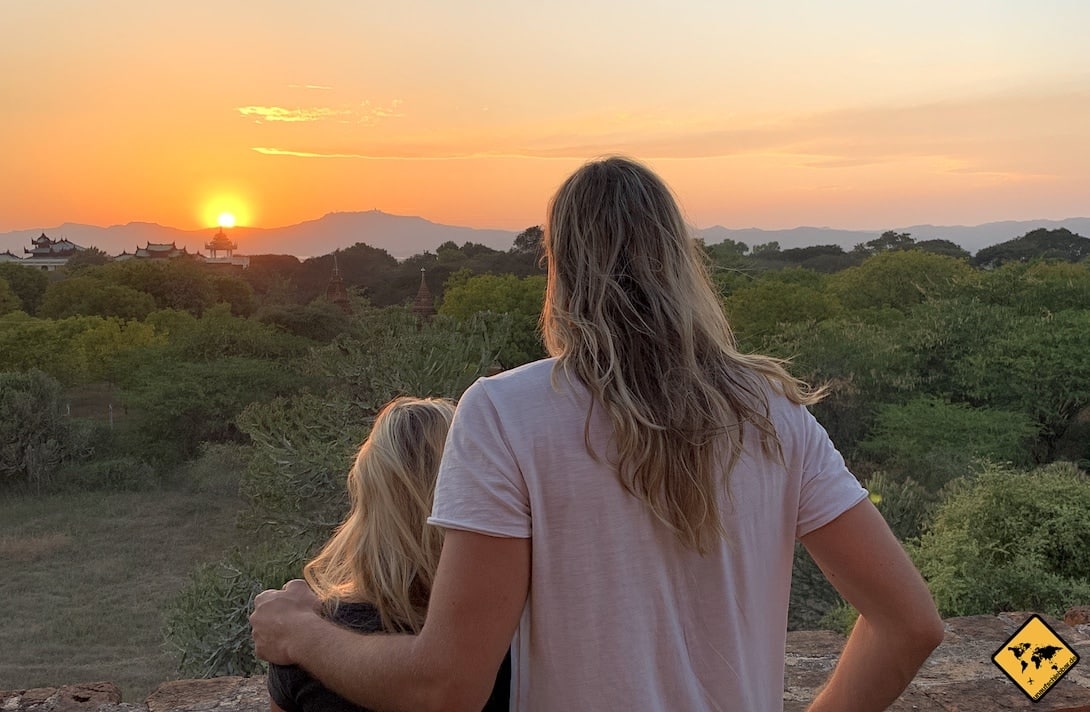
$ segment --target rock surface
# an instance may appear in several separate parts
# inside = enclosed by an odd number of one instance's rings
[[[1039,712],[1090,712],[1090,626],[1069,614],[1066,618],[1075,621],[1073,625],[1045,616],[1045,620],[1079,656],[1080,660],[1037,704],[1032,702],[991,662],[991,657],[1031,614],[1017,613],[947,619],[945,638],[901,698],[888,709],[894,712],[928,711],[943,712],[984,712],[1020,710]],[[263,678],[222,677],[213,679],[165,682],[141,704],[122,703],[119,688],[111,683],[95,683],[16,691],[0,691],[0,712],[266,712],[269,708]],[[789,632],[785,660],[784,712],[802,712],[831,672],[845,640],[841,635],[826,631]]]

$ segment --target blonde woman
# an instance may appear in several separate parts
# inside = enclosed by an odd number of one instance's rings
[[[253,619],[257,652],[268,660],[299,662],[342,695],[383,709],[474,710],[485,698],[509,641],[512,649],[512,710],[738,710],[753,712],[782,709],[784,653],[793,546],[799,539],[860,616],[832,678],[811,709],[817,711],[883,710],[899,695],[943,634],[926,586],[821,427],[805,408],[823,395],[792,377],[778,360],[739,352],[676,201],[659,176],[634,160],[611,158],[587,163],[563,183],[550,205],[545,240],[549,279],[541,326],[551,358],[478,381],[463,395],[445,449],[430,522],[447,530],[427,622],[418,637],[356,638],[339,634],[312,614],[305,586],[261,594]]]
[[[452,400],[400,397],[385,405],[376,416],[370,435],[362,446],[348,475],[347,485],[351,506],[348,516],[317,556],[304,567],[304,576],[329,620],[359,633],[419,633],[425,622],[429,597],[442,545],[442,530],[427,525],[441,453],[455,409]],[[270,665],[268,680],[272,711],[296,712],[362,710],[329,690],[298,666]],[[497,678],[495,702],[485,706],[485,710],[507,710],[508,677]]]

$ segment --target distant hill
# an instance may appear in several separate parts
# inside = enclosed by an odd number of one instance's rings
[[[376,211],[331,213],[319,219],[277,228],[238,227],[227,230],[228,235],[237,242],[239,254],[290,254],[305,258],[327,254],[360,242],[386,250],[398,260],[426,251],[435,251],[437,246],[447,241],[480,243],[499,250],[508,250],[518,232],[442,225],[418,217],[393,215]],[[204,247],[217,228],[189,231],[148,223],[134,223],[105,227],[68,223],[58,226],[0,233],[0,252],[7,250],[20,256],[32,239],[43,232],[53,239],[65,238],[84,247],[95,246],[111,255],[133,250],[147,242],[168,243],[173,242],[191,252],[207,253]]]
[[[416,216],[402,216],[373,211],[330,213],[319,219],[277,228],[233,228],[227,232],[239,245],[238,254],[292,254],[303,258],[322,255],[362,242],[387,251],[399,260],[424,251],[433,251],[445,241],[480,243],[499,250],[510,249],[517,232],[443,225]],[[824,244],[836,244],[846,249],[875,238],[886,229],[909,233],[918,241],[933,239],[949,240],[972,252],[1016,238],[1036,229],[1066,228],[1077,234],[1090,237],[1090,218],[1070,218],[1061,220],[1003,221],[974,226],[944,226],[922,225],[884,228],[880,230],[847,230],[824,227],[799,227],[791,229],[767,230],[756,228],[736,229],[714,226],[697,231],[707,244],[714,244],[729,239],[753,245],[775,241],[784,249]],[[148,223],[134,223],[105,227],[68,223],[58,226],[0,233],[0,253],[7,249],[19,256],[42,231],[54,239],[66,238],[82,246],[95,246],[113,256],[150,242],[172,242],[193,252],[206,252],[204,245],[215,232],[214,228],[190,231]]]
[[[845,230],[823,227],[803,227],[781,230],[764,230],[756,228],[734,229],[716,226],[699,231],[707,244],[714,244],[729,239],[743,242],[751,246],[774,241],[779,242],[782,249],[823,244],[836,244],[847,250],[859,243],[874,239],[887,229],[910,233],[915,240],[945,239],[955,243],[971,253],[1021,236],[1039,228],[1052,229],[1065,228],[1082,236],[1090,237],[1090,218],[1069,218],[1060,220],[1001,221],[974,226],[945,226],[923,225],[884,228],[880,230]]]

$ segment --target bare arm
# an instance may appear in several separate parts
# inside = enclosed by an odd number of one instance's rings
[[[808,712],[867,712],[885,710],[904,690],[928,656],[942,642],[943,626],[925,583],[880,514],[867,499],[831,522],[800,539],[834,587],[861,613],[833,673]]]
[[[335,626],[316,615],[312,596],[301,582],[292,582],[282,591],[261,593],[251,620],[257,655],[271,662],[299,664],[331,690],[360,705],[377,709],[402,710],[409,709],[480,710],[490,694],[498,668],[509,646],[528,594],[530,570],[530,540],[493,537],[450,529],[446,535],[425,625],[419,636],[397,635],[366,636]]]

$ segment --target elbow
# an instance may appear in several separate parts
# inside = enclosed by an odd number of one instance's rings
[[[475,686],[471,686],[456,678],[431,680],[429,684],[421,685],[414,709],[421,710],[425,712],[479,712],[484,706],[488,698],[488,690],[483,693]]]
[[[921,665],[930,656],[932,652],[940,646],[944,639],[945,627],[936,610],[932,608],[927,614],[922,615],[911,621],[906,621],[906,628],[903,634],[908,647],[917,655]]]
[[[442,664],[421,666],[417,671],[413,698],[405,708],[426,712],[479,712],[485,705],[491,693],[494,679],[482,681],[473,672],[452,664],[446,659]]]
[[[936,611],[925,629],[920,631],[919,636],[921,643],[927,650],[928,655],[940,646],[944,640],[945,632],[945,626],[942,620]]]

